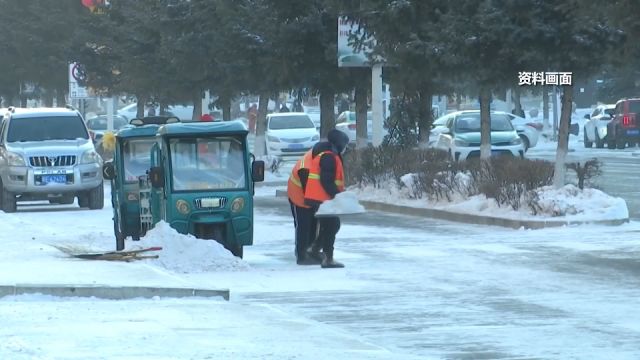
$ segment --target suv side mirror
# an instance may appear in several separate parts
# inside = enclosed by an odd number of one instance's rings
[[[612,117],[608,115],[603,115],[600,120],[611,120]]]
[[[165,186],[164,177],[164,171],[162,167],[152,167],[149,172],[149,175],[150,181],[153,187],[157,188],[161,188]]]
[[[251,168],[252,176],[252,181],[255,182],[260,182],[264,181],[264,177],[265,165],[264,161],[260,160],[256,161],[253,161],[252,164]]]
[[[104,163],[102,170],[103,176],[104,179],[108,180],[112,180],[116,178],[115,169],[115,168],[112,161],[107,161],[109,162]]]
[[[585,114],[584,117],[585,119],[590,120],[590,115],[589,114]]]

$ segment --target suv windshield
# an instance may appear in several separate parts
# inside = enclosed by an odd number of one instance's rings
[[[480,132],[480,114],[466,114],[464,115],[460,115],[456,118],[455,125],[455,132],[459,133],[474,132]],[[495,132],[504,131],[514,131],[513,127],[507,115],[491,114],[491,131],[497,131]]]
[[[125,141],[122,145],[123,162],[125,177],[125,182],[131,183],[133,182],[137,182],[139,177],[145,175],[150,168],[150,150],[155,142],[154,137],[149,139],[137,139]]]
[[[89,139],[89,135],[80,116],[44,116],[42,117],[16,118],[12,118],[8,129],[7,138],[7,142],[45,141],[48,140],[64,140]]]
[[[270,118],[269,125],[269,129],[273,130],[290,129],[311,128],[315,128],[315,125],[308,116],[304,115],[297,116],[274,116]]]
[[[177,191],[193,191],[215,189],[246,189],[245,163],[242,139],[227,137],[222,138],[205,138],[171,139],[169,145],[173,178],[173,189]]]

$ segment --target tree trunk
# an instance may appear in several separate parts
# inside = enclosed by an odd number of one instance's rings
[[[548,92],[549,88],[548,86],[544,86],[542,87],[543,97],[543,125],[545,130],[547,130],[550,128],[549,117],[549,94],[548,96],[549,90]]]
[[[526,117],[522,108],[521,99],[521,89],[518,85],[512,89],[512,97],[514,105],[515,115],[523,117]]]
[[[433,96],[431,92],[427,89],[423,89],[418,92],[419,109],[418,114],[419,114],[418,123],[418,146],[425,149],[428,145],[431,125],[433,123],[432,104],[432,100]]]
[[[368,87],[366,83],[357,82],[355,89],[356,130],[356,149],[362,149],[368,147],[368,127],[367,112],[368,106],[367,102],[368,96]]]
[[[142,119],[145,115],[145,104],[147,100],[145,96],[136,95],[137,102],[136,109],[136,118]]]
[[[225,95],[220,97],[220,103],[223,115],[223,121],[230,121],[231,119],[231,97]],[[216,121],[220,119],[215,119]]]
[[[200,119],[203,113],[203,108],[202,104],[203,100],[203,91],[197,91],[194,95],[193,101],[194,105],[194,107],[192,117],[192,121],[200,121]]]
[[[335,128],[335,117],[334,113],[335,97],[335,93],[333,90],[325,89],[320,93],[320,103],[321,121],[320,134],[322,138],[326,138],[327,135],[330,130]]]
[[[67,90],[66,88],[60,88],[56,90],[56,106],[60,107],[64,107],[67,103],[66,96],[65,97]]]
[[[268,92],[264,92],[260,94],[258,108],[258,114],[256,124],[256,133],[254,145],[254,155],[258,157],[266,155],[266,143],[265,139],[266,121],[266,117],[268,110],[269,97],[270,97]]]
[[[572,106],[573,86],[563,86],[562,104],[559,125],[559,129],[558,142],[555,165],[554,180],[553,184],[556,189],[560,188],[565,185],[565,179],[566,169],[565,162],[568,151],[569,129],[571,120]]]
[[[480,91],[480,106],[481,128],[481,135],[480,158],[483,160],[488,160],[491,155],[491,139],[490,106],[490,102],[491,92],[484,86]]]
[[[52,90],[46,89],[42,97],[43,98],[43,102],[45,107],[53,107],[54,94]]]

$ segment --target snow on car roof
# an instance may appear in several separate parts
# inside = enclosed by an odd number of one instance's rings
[[[47,108],[43,107],[41,108],[15,108],[12,113],[12,117],[17,118],[26,118],[36,116],[61,116],[78,115],[78,112],[76,110],[65,108],[55,108],[51,107]]]

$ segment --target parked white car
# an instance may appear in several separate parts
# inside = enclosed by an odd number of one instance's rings
[[[313,122],[315,126],[318,131],[320,129],[321,121],[321,111],[319,107],[309,106],[303,106],[304,111],[310,118]]]
[[[507,112],[495,111],[491,112],[492,119],[497,116],[503,117],[507,116],[521,139],[525,151],[536,146],[543,127],[543,124],[539,122],[534,122]],[[461,115],[476,114],[479,116],[480,112],[479,110],[466,110],[453,112],[436,119],[433,123],[429,141],[430,146],[433,146],[438,139],[442,130],[446,128],[447,121]]]
[[[480,156],[480,145],[481,141],[480,128],[480,115],[479,111],[464,111],[447,118],[446,125],[438,130],[438,139],[434,146],[448,152],[453,160],[457,161],[461,161]],[[523,158],[525,150],[520,137],[513,126],[508,115],[504,113],[502,114],[492,114],[491,121],[491,151],[492,155],[508,155]]]
[[[595,142],[596,148],[603,148],[605,144],[605,139],[607,135],[607,125],[612,118],[615,111],[615,105],[613,104],[598,105],[589,116],[589,113],[584,116],[587,120],[584,125],[583,133],[584,139],[584,144],[586,148],[591,148]]]
[[[298,112],[296,113],[288,112],[290,113],[273,113],[267,115],[266,141],[267,147],[267,154],[277,156],[301,155],[313,147],[320,140],[320,135],[313,122],[307,114]]]
[[[543,129],[543,124],[540,122],[534,122],[513,114],[504,112],[495,112],[491,114],[500,114],[509,116],[512,124],[516,130],[522,141],[526,152],[528,149],[536,146],[540,135]]]
[[[173,105],[167,107],[167,114],[156,114],[161,115],[173,116],[178,117],[182,121],[187,122],[192,121],[194,108],[192,105],[188,106],[180,105]],[[124,117],[128,121],[129,121],[137,117],[137,103],[133,103],[128,105],[127,105],[117,111],[117,115]],[[144,115],[147,116],[149,111],[149,107],[145,107],[145,111]]]

